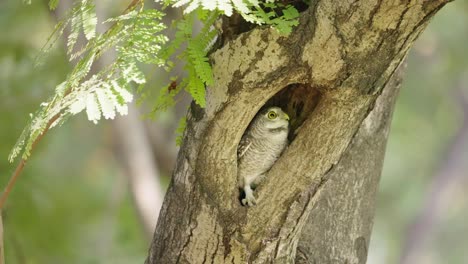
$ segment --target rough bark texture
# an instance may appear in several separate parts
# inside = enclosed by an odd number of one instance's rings
[[[426,26],[429,20],[447,1],[441,0],[388,1],[378,0],[344,1],[316,0],[301,14],[300,25],[288,36],[280,36],[275,30],[268,28],[257,28],[241,34],[221,47],[211,55],[215,84],[207,89],[207,107],[203,110],[193,104],[187,116],[187,128],[171,183],[165,199],[146,263],[295,263],[296,250],[302,230],[310,215],[320,218],[320,201],[330,174],[347,150],[363,121],[373,109],[377,99],[414,41]],[[251,208],[242,207],[238,201],[236,151],[240,138],[257,111],[265,104],[279,100],[292,117],[291,143],[256,191],[258,205]],[[364,263],[366,253],[360,248],[367,248],[368,234],[362,238],[355,238],[359,253],[347,263]],[[335,226],[318,222],[316,228],[316,240],[325,239]],[[320,244],[307,250],[314,256],[308,258],[321,260],[319,250],[331,245]],[[360,219],[373,217],[369,209]],[[337,250],[338,256],[349,250]],[[339,228],[344,232],[353,232],[346,228]],[[350,247],[345,242],[341,247]],[[338,189],[328,191],[339,193]]]
[[[363,122],[348,148],[337,165],[324,176],[328,179],[306,224],[303,229],[297,250],[296,263],[300,264],[319,263],[366,263],[368,249],[373,222],[375,207],[375,200],[382,168],[394,105],[398,94],[404,69],[403,64],[400,68],[392,77],[377,100],[374,108]]]

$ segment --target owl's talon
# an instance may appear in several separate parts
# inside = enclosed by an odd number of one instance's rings
[[[256,199],[253,195],[253,194],[249,195],[245,195],[247,196],[241,201],[244,206],[250,206],[248,207],[256,205]]]

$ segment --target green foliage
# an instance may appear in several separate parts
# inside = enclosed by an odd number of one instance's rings
[[[298,24],[297,19],[299,15],[298,11],[291,5],[285,5],[281,3],[275,3],[275,0],[257,1],[259,0],[177,0],[173,1],[165,1],[165,3],[172,2],[174,7],[186,6],[183,12],[187,14],[195,10],[200,9],[211,11],[215,11],[216,10],[227,16],[231,16],[234,10],[240,14],[246,21],[260,25],[269,25],[273,27],[283,34],[289,34],[294,26]],[[281,10],[282,15],[278,14],[276,10]]]
[[[207,57],[207,53],[216,39],[218,33],[212,25],[213,25],[219,14],[216,12],[211,12],[203,10],[198,10],[198,12],[194,12],[187,15],[180,21],[176,25],[177,31],[175,35],[175,39],[165,49],[162,53],[169,62],[168,66],[175,64],[170,60],[172,55],[176,53],[181,46],[186,45],[186,48],[177,57],[180,63],[185,63],[184,68],[189,76],[179,86],[178,90],[184,89],[191,94],[197,104],[204,108],[205,104],[205,87],[213,84],[212,70]],[[194,21],[196,18],[205,25],[196,36],[193,36]],[[153,112],[158,109],[165,108],[160,106],[167,103],[158,98]],[[168,67],[169,71],[172,68]],[[174,96],[176,93],[172,93]]]
[[[131,83],[140,85],[138,91],[144,100],[147,94],[142,88],[146,80],[138,65],[142,63],[163,67],[170,72],[176,63],[183,65],[188,75],[178,83],[176,77],[172,78],[170,83],[162,88],[153,108],[152,114],[175,105],[174,97],[183,89],[190,93],[196,103],[203,108],[206,104],[205,97],[205,88],[213,84],[212,70],[207,55],[217,38],[218,30],[213,26],[222,14],[230,16],[234,10],[242,15],[246,20],[260,25],[265,24],[272,26],[282,33],[290,33],[292,26],[297,24],[298,11],[293,7],[276,4],[272,1],[260,2],[256,0],[197,0],[159,1],[166,7],[170,5],[177,7],[186,5],[183,18],[175,22],[176,33],[173,41],[166,45],[168,38],[161,32],[167,27],[160,21],[164,14],[156,9],[145,9],[142,1],[135,2],[122,15],[108,19],[101,23],[113,23],[105,33],[96,33],[97,20],[94,2],[90,0],[77,1],[65,17],[58,22],[53,33],[47,40],[37,60],[38,64],[44,61],[44,54],[48,53],[67,28],[71,28],[67,41],[67,53],[71,61],[75,62],[75,66],[63,82],[57,85],[54,95],[47,101],[41,104],[39,110],[31,116],[30,124],[26,127],[9,157],[10,162],[22,152],[22,159],[27,159],[35,142],[47,129],[63,124],[68,118],[81,112],[86,111],[89,120],[96,123],[102,118],[113,119],[117,113],[123,115],[127,114],[127,104],[133,100]],[[115,59],[96,73],[91,72],[92,67],[103,53],[116,50]],[[59,0],[50,0],[49,5],[50,9],[56,9]],[[85,44],[77,48],[79,37],[84,36]],[[196,33],[196,21],[202,22],[203,27]]]
[[[285,6],[281,4],[275,4],[268,3],[263,6],[267,9],[272,10],[267,13],[264,9],[257,7],[249,14],[243,16],[246,20],[254,23],[271,25],[275,28],[281,33],[288,34],[292,31],[292,28],[298,24],[297,18],[299,17],[299,13],[293,6],[289,5]],[[279,7],[281,8],[282,15],[278,15],[275,10],[275,9]]]
[[[82,0],[81,3],[77,3],[72,10],[71,23],[71,32],[68,37],[67,47],[68,46],[68,54],[72,52],[77,40],[80,32],[82,29],[87,40],[91,40],[95,37],[97,20],[95,13],[95,8],[93,3],[89,0]],[[50,4],[52,9],[54,3],[51,0]]]
[[[90,121],[97,123],[103,115],[105,119],[113,119],[117,112],[123,115],[127,113],[127,103],[132,102],[133,96],[129,91],[131,83],[141,84],[145,82],[145,78],[136,63],[149,63],[161,66],[164,61],[157,56],[161,47],[168,39],[162,35],[151,37],[165,28],[160,20],[164,14],[156,10],[145,10],[142,5],[137,5],[123,15],[106,21],[113,24],[107,32],[96,36],[95,29],[97,21],[94,12],[94,5],[88,0],[84,0],[76,5],[65,19],[59,22],[54,34],[61,34],[68,24],[71,28],[71,33],[67,45],[71,60],[78,59],[74,68],[64,81],[56,87],[55,94],[50,100],[41,104],[40,108],[32,117],[31,124],[27,126],[8,158],[11,161],[23,151],[22,158],[27,159],[34,143],[48,128],[60,125],[68,118],[85,110]],[[118,52],[117,59],[95,74],[90,74],[91,67],[100,56],[111,48],[115,48]],[[88,41],[85,46],[78,51],[73,53],[80,29]],[[43,52],[49,51],[58,37],[52,35],[44,47]]]
[[[59,3],[59,0],[50,0],[49,2],[49,6],[50,10],[55,10],[57,7]]]
[[[88,263],[111,264],[143,263],[146,257],[148,242],[135,210],[132,198],[125,183],[120,167],[112,155],[102,154],[108,151],[102,142],[109,140],[108,134],[104,133],[107,121],[98,127],[89,124],[84,114],[68,120],[72,121],[46,135],[43,140],[33,152],[33,157],[28,162],[2,210],[4,231],[3,235],[5,263],[12,264],[55,263],[78,264]],[[0,119],[0,186],[5,187],[14,168],[6,159],[10,150],[27,122],[31,120],[28,113],[36,111],[40,102],[55,92],[54,87],[63,81],[72,68],[66,57],[66,45],[58,45],[45,57],[42,65],[38,67],[33,66],[34,58],[44,41],[44,34],[55,29],[52,15],[44,1],[32,1],[31,5],[25,5],[19,0],[2,0],[0,6],[0,28],[2,32],[0,39]]]

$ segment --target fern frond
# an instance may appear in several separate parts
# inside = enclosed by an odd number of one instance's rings
[[[142,64],[151,64],[157,67],[163,66],[170,71],[174,65],[171,59],[181,59],[189,76],[174,86],[175,80],[160,90],[153,111],[165,110],[176,103],[174,98],[183,88],[190,94],[196,103],[202,107],[206,105],[206,87],[214,84],[211,67],[207,55],[217,37],[218,31],[212,26],[221,14],[231,16],[235,10],[248,21],[261,25],[269,25],[284,33],[289,33],[298,22],[299,12],[291,5],[286,6],[272,0],[259,1],[255,0],[154,0],[166,6],[184,7],[185,17],[174,24],[176,28],[175,39],[166,46],[168,39],[162,32],[166,26],[160,21],[164,14],[156,9],[143,9],[144,1],[134,1],[122,15],[106,20],[102,23],[113,23],[103,35],[96,32],[97,20],[93,0],[79,0],[57,25],[43,47],[37,61],[40,62],[43,55],[50,50],[67,27],[71,29],[67,41],[67,53],[70,60],[76,61],[74,68],[61,83],[56,86],[54,95],[47,101],[41,104],[38,111],[32,116],[31,123],[26,127],[12,151],[9,157],[10,162],[23,151],[22,157],[26,160],[29,156],[34,142],[49,128],[63,124],[68,118],[85,111],[89,120],[96,124],[102,117],[112,120],[118,114],[125,115],[128,111],[127,104],[133,100],[132,85],[143,85],[146,81],[145,76],[138,66]],[[90,74],[92,66],[101,55],[111,49],[117,51],[116,59],[94,74]],[[52,10],[57,7],[59,0],[49,0],[49,6]],[[195,18],[204,24],[200,31],[195,30]],[[81,33],[84,37],[84,43],[80,48],[76,46]]]
[[[81,18],[83,30],[85,36],[87,40],[90,40],[94,38],[96,34],[97,17],[96,16],[95,9],[95,5],[90,1],[92,0],[82,0],[81,11]]]
[[[86,100],[86,111],[88,118],[88,120],[92,121],[95,124],[97,124],[101,117],[101,112],[99,108],[98,102],[95,94],[93,93],[89,93],[86,97],[85,102]]]
[[[192,97],[197,104],[202,107],[205,107],[206,103],[205,94],[205,85],[201,79],[197,77],[195,66],[189,63],[186,66],[186,70],[188,71],[189,77],[187,85],[185,88],[187,92],[189,92]]]
[[[297,25],[298,11],[291,5],[286,6],[273,0],[268,0],[260,2],[257,0],[177,0],[173,4],[174,7],[179,7],[186,6],[183,13],[188,14],[199,9],[203,9],[211,11],[217,10],[227,16],[231,16],[233,14],[233,10],[236,10],[246,21],[260,25],[270,25],[283,34],[287,34],[291,32],[293,26]],[[282,14],[278,15],[274,10],[278,8],[282,10]],[[269,11],[264,11],[268,9]]]
[[[96,35],[95,29],[97,21],[94,11],[94,5],[91,0],[82,0],[79,4],[75,5],[69,15],[60,22],[53,34],[48,40],[45,46],[47,48],[54,42],[57,35],[61,34],[67,25],[71,25],[71,35],[68,40],[69,55],[73,50],[81,30],[88,41],[81,50],[71,55],[71,59],[80,58],[73,69],[67,76],[65,80],[56,87],[55,93],[48,101],[41,103],[40,108],[33,116],[31,122],[25,129],[9,156],[10,162],[23,151],[22,157],[26,160],[29,156],[34,142],[43,134],[46,129],[63,124],[68,118],[81,112],[86,111],[89,120],[96,123],[103,117],[110,120],[116,116],[116,112],[123,115],[127,114],[128,110],[127,104],[133,100],[133,96],[130,92],[132,83],[141,84],[145,82],[144,74],[137,68],[137,63],[150,63],[160,66],[164,63],[158,55],[167,38],[160,33],[164,28],[161,19],[163,14],[156,10],[143,10],[142,6],[134,6],[127,14],[108,20],[115,23],[105,34]],[[92,76],[89,76],[92,65],[102,54],[110,48],[116,48],[118,52],[117,59]],[[139,7],[139,12],[135,10]]]
[[[208,62],[208,58],[206,57],[206,53],[203,47],[200,42],[193,41],[189,43],[187,50],[188,55],[194,68],[194,73],[202,82],[208,84],[206,85],[211,85],[213,82],[212,71],[211,66]]]
[[[43,57],[50,52],[50,51],[54,46],[57,41],[61,36],[63,34],[64,30],[68,25],[70,23],[69,19],[65,19],[58,22],[57,23],[53,31],[44,44],[41,49],[34,61],[34,65],[36,66],[41,65],[44,61]]]
[[[180,47],[181,49],[182,44],[190,38],[192,34],[193,20],[192,16],[187,16],[178,21],[175,26],[176,30],[175,37],[171,40],[170,44],[165,47],[161,50],[161,59],[168,60]]]
[[[20,154],[23,149],[26,142],[29,137],[29,135],[31,128],[31,124],[28,124],[23,130],[21,134],[10,153],[8,157],[9,162],[13,162],[16,157]]]
[[[95,12],[95,6],[91,0],[83,0],[79,3],[78,3],[72,8],[71,15],[68,19],[70,22],[70,33],[68,37],[67,45],[68,49],[68,54],[72,53],[79,36],[79,33],[83,30],[84,35],[88,41],[94,38],[96,33],[97,18]],[[70,58],[73,59],[73,56]]]
[[[68,48],[68,54],[71,54],[77,41],[80,32],[81,26],[81,17],[77,15],[76,15],[71,18],[71,26],[70,33],[68,36],[67,46]]]

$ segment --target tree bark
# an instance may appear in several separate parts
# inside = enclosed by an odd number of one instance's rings
[[[377,100],[374,108],[362,123],[351,143],[336,166],[325,176],[328,180],[323,189],[315,207],[311,213],[302,231],[297,250],[296,263],[300,264],[319,263],[355,263],[362,264],[366,263],[368,250],[373,223],[376,196],[381,173],[394,105],[400,89],[403,72],[406,67],[403,63],[392,77]],[[322,232],[326,233],[318,236]]]
[[[211,54],[215,84],[207,89],[207,107],[202,109],[193,104],[187,115],[187,128],[169,189],[166,196],[146,263],[295,263],[296,251],[303,228],[310,216],[319,219],[322,212],[329,214],[325,219],[331,219],[338,208],[333,206],[324,211],[322,194],[328,192],[339,195],[342,190],[332,183],[337,178],[329,176],[339,169],[339,162],[346,159],[346,153],[361,126],[368,132],[379,128],[380,124],[371,122],[363,123],[376,104],[377,99],[413,43],[432,17],[448,1],[386,1],[382,0],[338,1],[316,0],[301,14],[300,23],[289,36],[281,36],[272,28],[255,28],[236,37]],[[236,150],[242,134],[259,109],[266,104],[279,104],[291,117],[291,143],[257,189],[258,205],[250,208],[242,207],[238,201]],[[341,237],[352,236],[353,243],[338,243],[337,260],[347,259],[352,263],[364,263],[374,209],[362,209],[358,215],[350,207],[347,218],[357,222],[356,226],[362,226],[363,232],[340,226],[340,220],[335,224],[322,224],[319,220],[314,227],[314,241],[335,241],[339,233],[329,240],[331,228],[339,227]],[[355,207],[367,195],[366,201],[372,200],[378,183],[378,176],[369,182],[370,194],[363,192],[362,186],[351,185],[349,193],[361,193],[347,198],[356,200],[347,204]],[[310,260],[321,261],[326,252],[317,252],[334,245],[325,243],[310,243],[307,252]],[[368,170],[378,174],[383,156],[374,164],[364,163],[362,173]],[[364,156],[364,153],[348,151],[349,155]],[[344,256],[351,250],[357,251],[353,257]],[[370,205],[361,207],[372,208],[373,200]]]

